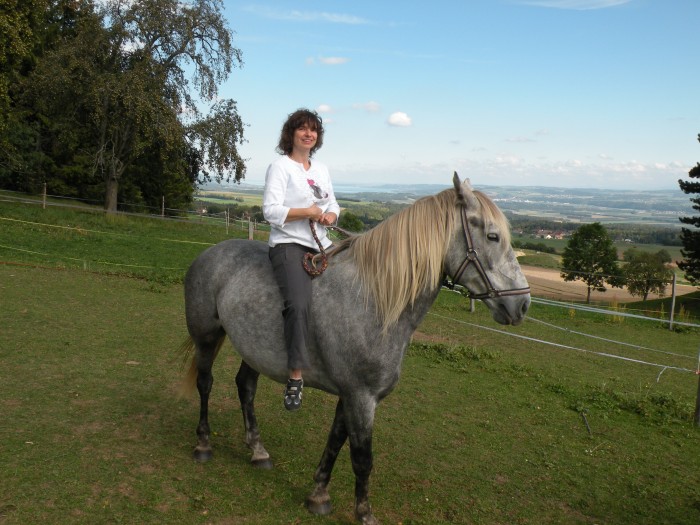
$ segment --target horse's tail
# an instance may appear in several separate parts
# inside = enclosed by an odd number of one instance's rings
[[[181,355],[183,368],[189,364],[188,369],[180,384],[179,393],[181,397],[191,397],[195,389],[198,373],[196,362],[196,346],[191,336],[188,336],[178,349],[178,353]],[[225,336],[222,336],[216,344],[214,359],[215,360],[225,340]]]

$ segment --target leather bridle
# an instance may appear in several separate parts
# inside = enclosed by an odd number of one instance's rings
[[[461,220],[467,248],[467,255],[455,274],[451,278],[453,284],[458,284],[458,281],[465,271],[470,265],[474,265],[487,289],[486,292],[477,294],[467,289],[468,295],[471,299],[486,299],[507,296],[530,294],[530,288],[516,288],[504,290],[497,290],[492,284],[479,258],[473,243],[471,232],[467,215],[466,206],[462,205],[461,210]]]

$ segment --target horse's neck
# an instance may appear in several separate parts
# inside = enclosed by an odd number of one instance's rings
[[[433,289],[427,289],[420,293],[412,305],[407,305],[399,319],[397,325],[400,330],[405,329],[409,329],[411,335],[417,329],[435,301],[440,291],[441,285],[439,285]]]

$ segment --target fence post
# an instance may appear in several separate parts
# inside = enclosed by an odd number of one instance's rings
[[[42,209],[46,209],[47,191],[47,183],[44,183],[43,185],[42,204]]]
[[[696,399],[696,403],[694,417],[694,421],[695,425],[700,427],[700,351],[698,357],[698,363],[696,367],[696,374],[698,377],[698,387]]]
[[[252,220],[250,219],[249,218],[248,227],[248,238],[249,240],[253,240],[254,238],[254,225]]]
[[[475,299],[471,298],[470,299],[470,313],[474,313],[475,311]]]
[[[166,197],[162,196],[162,197],[161,216],[164,217],[165,203],[165,198]]]
[[[674,271],[672,282],[672,294],[670,312],[670,316],[669,329],[673,331],[674,314],[675,310],[676,292],[676,275]]]

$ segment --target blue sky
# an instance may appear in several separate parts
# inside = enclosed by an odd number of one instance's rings
[[[325,144],[315,157],[329,166],[335,185],[349,183],[450,183],[454,169],[477,185],[545,186],[623,189],[678,189],[677,183],[700,158],[700,41],[697,37],[700,0],[513,0],[353,1],[224,0],[224,12],[245,62],[223,85],[218,96],[234,99],[246,125],[246,143],[240,149],[248,164],[246,182],[262,183],[267,165],[274,159],[279,130],[288,113],[302,106],[318,110],[326,126]]]

